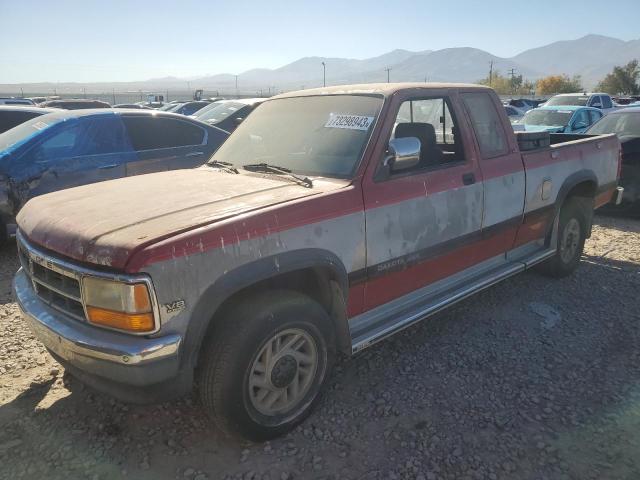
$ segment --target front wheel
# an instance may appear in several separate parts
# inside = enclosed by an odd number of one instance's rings
[[[225,432],[258,441],[276,437],[292,429],[308,415],[329,373],[335,355],[334,336],[330,319],[323,307],[307,296],[291,291],[272,291],[257,295],[227,311],[222,325],[203,346],[204,350],[198,374],[198,384],[202,402],[215,423]]]
[[[577,198],[569,198],[561,208],[558,229],[558,235],[555,255],[541,265],[541,269],[544,273],[554,277],[563,277],[572,273],[578,266],[582,255],[586,238],[588,219],[583,205]]]

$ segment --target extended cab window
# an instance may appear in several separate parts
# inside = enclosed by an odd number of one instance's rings
[[[608,109],[613,107],[613,105],[611,99],[608,95],[606,95],[601,97],[602,99],[603,108]]]
[[[491,96],[487,93],[469,93],[462,95],[463,101],[469,114],[482,157],[486,159],[506,154],[508,149],[506,135],[499,116]]]
[[[187,122],[176,119],[159,117],[145,116],[124,116],[123,121],[128,131],[133,147],[136,151],[140,151],[198,145],[202,144],[204,140],[204,130],[197,126]]]
[[[435,98],[409,100],[402,103],[399,109],[392,134],[392,138],[415,137],[421,142],[420,161],[416,169],[431,167],[444,166],[464,160],[464,155],[455,120],[451,112],[448,99],[441,97]]]

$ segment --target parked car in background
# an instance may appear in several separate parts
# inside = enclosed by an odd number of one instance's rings
[[[41,103],[40,106],[45,107],[53,107],[68,110],[93,109],[100,108],[111,108],[110,104],[106,102],[98,100],[80,99],[61,99],[57,100],[52,100]]]
[[[529,110],[537,107],[542,101],[530,99],[525,99],[522,98],[518,99],[511,99],[504,104],[510,106],[511,106],[516,108],[525,114]]]
[[[512,124],[519,121],[523,118],[524,114],[524,112],[515,107],[507,105],[505,105],[504,108],[505,112],[507,115],[509,119]]]
[[[51,99],[52,98],[41,96],[39,97],[28,97],[28,99],[32,101],[35,105],[38,105],[46,101]]]
[[[215,107],[195,113],[192,117],[215,126],[229,132],[233,132],[242,121],[259,105],[267,99],[264,98],[252,98],[248,99],[224,100],[216,103]]]
[[[184,101],[179,101],[176,100],[169,102],[162,105],[156,108],[160,111],[168,111],[173,109],[182,104],[187,103]]]
[[[640,106],[636,107],[630,106],[610,113],[587,130],[586,134],[597,135],[615,133],[619,137],[622,148],[622,159],[621,184],[624,188],[623,208],[635,209],[635,214],[640,214]]]
[[[4,238],[15,231],[15,215],[28,199],[57,190],[112,179],[160,171],[195,167],[204,163],[228,136],[227,132],[184,116],[145,110],[98,109],[94,110],[62,111],[38,117],[0,134],[0,236]]]
[[[175,107],[167,109],[166,111],[174,113],[188,116],[192,115],[196,113],[201,109],[207,106],[211,103],[207,100],[201,100],[199,101],[190,101],[182,103],[176,104]]]
[[[566,140],[564,135],[547,134],[547,146],[531,148],[529,134],[514,134],[495,91],[475,85],[382,84],[331,87],[292,92],[267,100],[246,118],[203,168],[152,174],[57,192],[31,200],[19,214],[18,252],[22,266],[14,280],[14,293],[27,325],[69,373],[97,388],[129,401],[160,401],[187,393],[197,383],[202,404],[221,430],[258,441],[286,433],[306,418],[328,378],[337,353],[355,354],[469,296],[538,264],[555,278],[569,275],[579,266],[585,240],[590,236],[594,208],[618,199],[619,141],[615,134]],[[64,275],[68,289],[57,289],[55,281]]]
[[[120,108],[139,109],[145,109],[152,110],[153,108],[148,106],[144,104],[134,103],[130,104],[117,104],[112,106],[112,108]]]
[[[59,109],[36,107],[38,106],[16,106],[0,105],[0,134],[15,127],[33,118],[50,113],[54,113],[59,111]]]
[[[544,106],[578,106],[598,108],[599,109],[606,113],[616,110],[610,95],[605,93],[569,93],[567,94],[561,94],[553,96],[544,103]]]
[[[0,97],[0,105],[22,105],[31,106],[35,105],[33,101],[29,99],[24,98],[8,97]]]
[[[544,131],[552,133],[583,133],[586,129],[597,121],[604,115],[600,109],[587,107],[569,106],[544,106],[528,111],[516,125],[516,130],[521,130],[533,132],[540,132]]]

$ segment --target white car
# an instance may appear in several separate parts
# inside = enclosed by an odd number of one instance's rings
[[[34,106],[34,102],[31,100],[23,98],[9,97],[0,97],[0,105],[19,105]]]
[[[585,92],[583,93],[575,93],[559,94],[552,97],[543,105],[546,106],[577,106],[598,108],[604,112],[605,114],[616,109],[610,95],[606,93],[591,93]]]

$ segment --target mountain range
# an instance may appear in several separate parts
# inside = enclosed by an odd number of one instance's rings
[[[411,51],[398,49],[373,58],[358,59],[316,57],[305,57],[276,69],[252,69],[237,75],[238,88],[239,92],[258,91],[269,92],[321,86],[323,79],[323,61],[326,66],[326,80],[328,85],[350,83],[385,82],[388,74],[391,81],[436,81],[473,82],[488,76],[491,62],[495,70],[505,74],[512,69],[530,80],[553,74],[581,75],[584,88],[591,88],[617,65],[622,65],[633,59],[640,59],[640,39],[627,41],[599,35],[588,35],[578,39],[555,42],[544,46],[527,50],[511,58],[503,58],[473,47],[449,48],[438,50]],[[150,91],[183,88],[188,80],[190,87],[227,92],[236,92],[236,75],[227,73],[194,78],[165,77],[136,82],[82,84],[89,91],[95,91],[115,89],[121,91],[125,89]],[[16,85],[0,85],[0,91],[9,93],[20,87],[30,91],[49,91],[54,84],[47,83]],[[55,84],[59,92],[76,87],[76,91],[82,90],[79,84]]]

